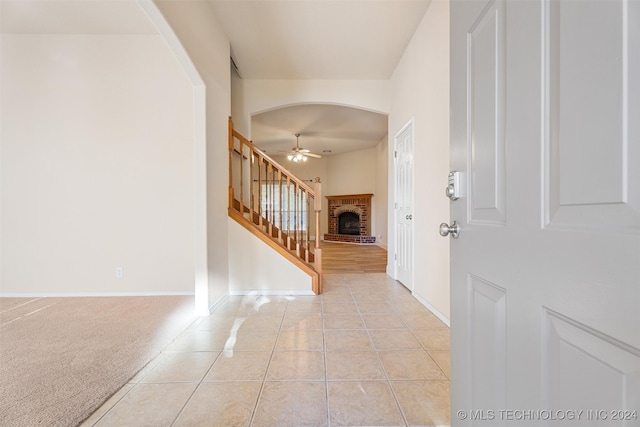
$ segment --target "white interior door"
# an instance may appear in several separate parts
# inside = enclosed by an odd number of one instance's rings
[[[460,224],[459,238],[451,242],[452,425],[640,426],[640,162],[640,0],[530,1],[451,1],[451,168],[466,173],[466,196],[451,202],[451,218]]]
[[[413,170],[413,121],[410,121],[395,137],[395,190],[396,200],[395,205],[396,237],[395,265],[396,279],[409,289],[413,291]]]

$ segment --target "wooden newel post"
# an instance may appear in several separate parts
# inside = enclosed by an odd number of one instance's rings
[[[314,256],[315,268],[319,275],[318,294],[322,293],[322,251],[320,247],[320,233],[321,228],[320,219],[320,215],[322,208],[322,194],[320,178],[316,176],[314,184],[314,207],[316,224],[315,231],[315,245]]]
[[[314,207],[316,223],[315,236],[315,247],[316,249],[320,248],[320,213],[322,209],[322,194],[320,178],[316,176],[314,184]]]

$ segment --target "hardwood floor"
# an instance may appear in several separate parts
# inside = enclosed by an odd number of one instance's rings
[[[375,245],[360,245],[343,243],[327,242],[323,241],[321,245],[322,253],[323,273],[327,274],[342,273],[382,273],[386,272],[387,258],[387,251],[382,247]]]

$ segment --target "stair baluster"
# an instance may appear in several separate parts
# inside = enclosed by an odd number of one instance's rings
[[[322,292],[322,271],[320,241],[321,186],[318,177],[312,187],[293,175],[234,129],[231,117],[229,123],[229,215],[309,274],[312,278],[313,291],[317,294]],[[314,228],[314,243],[312,246],[312,228]],[[312,208],[316,220],[312,222]]]

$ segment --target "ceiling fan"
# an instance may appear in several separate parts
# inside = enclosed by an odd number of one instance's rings
[[[311,153],[310,150],[299,147],[299,139],[300,133],[295,134],[296,138],[296,147],[292,148],[292,151],[287,155],[287,159],[294,162],[306,162],[308,157],[321,158],[322,156],[317,154]]]

